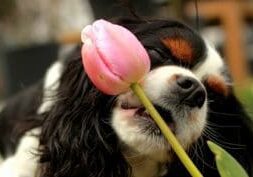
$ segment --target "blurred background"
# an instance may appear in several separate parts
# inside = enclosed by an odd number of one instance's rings
[[[126,15],[129,15],[129,10],[122,5],[126,1],[114,0],[1,0],[0,13],[0,100],[7,98],[42,78],[43,74],[48,66],[57,58],[65,53],[60,52],[80,42],[80,30],[95,19],[102,18],[108,18]],[[237,93],[251,114],[253,111],[253,82],[252,78],[253,70],[253,0],[198,0],[194,1],[186,0],[128,0],[135,9],[138,15],[145,17],[160,18],[175,18],[188,24],[197,30],[207,39],[211,41],[220,52],[224,59],[227,63],[232,74]]]

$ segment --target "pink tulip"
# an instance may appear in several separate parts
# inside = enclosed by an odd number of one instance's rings
[[[83,30],[81,36],[83,44],[81,54],[84,68],[90,79],[96,87],[105,93],[111,95],[116,95],[123,92],[127,91],[132,83],[140,82],[149,71],[150,69],[150,60],[148,55],[145,49],[136,37],[128,30],[122,26],[116,25],[104,20],[97,20],[91,25],[86,26]]]

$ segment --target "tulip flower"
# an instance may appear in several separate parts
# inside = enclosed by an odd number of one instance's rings
[[[135,36],[129,31],[123,27],[103,20],[97,20],[91,25],[86,26],[82,31],[81,36],[83,44],[81,54],[84,68],[89,78],[98,89],[107,94],[116,95],[127,91],[131,88],[132,90],[138,97],[158,126],[179,158],[188,170],[191,175],[195,177],[202,177],[201,174],[192,162],[172,132],[167,125],[164,120],[156,110],[138,83],[143,79],[150,69],[150,59],[145,49]]]
[[[102,91],[107,94],[116,95],[120,93],[125,92],[129,89],[130,84],[140,81],[149,72],[150,68],[150,60],[148,55],[145,49],[142,45],[132,33],[125,28],[121,26],[113,24],[104,20],[99,20],[90,25],[85,27],[82,32],[82,40],[84,44],[82,48],[83,63],[84,67],[92,82]]]

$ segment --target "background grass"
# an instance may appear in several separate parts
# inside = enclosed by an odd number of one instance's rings
[[[250,124],[249,127],[251,127],[253,133],[253,80],[251,80],[251,81],[247,83],[244,87],[241,87],[236,89],[236,93],[238,97],[242,103],[244,105],[245,109],[250,117],[249,124]]]

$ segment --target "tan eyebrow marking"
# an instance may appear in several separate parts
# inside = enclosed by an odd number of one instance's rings
[[[178,37],[172,37],[170,38],[166,38],[162,39],[162,43],[171,51],[172,55],[176,57],[178,59],[183,62],[190,63],[192,63],[194,59],[194,54],[193,49],[190,42],[182,38]]]
[[[206,80],[207,85],[211,88],[209,89],[211,89],[217,93],[219,93],[225,96],[228,96],[229,92],[229,87],[227,86],[225,81],[223,77],[216,75],[209,75]]]

